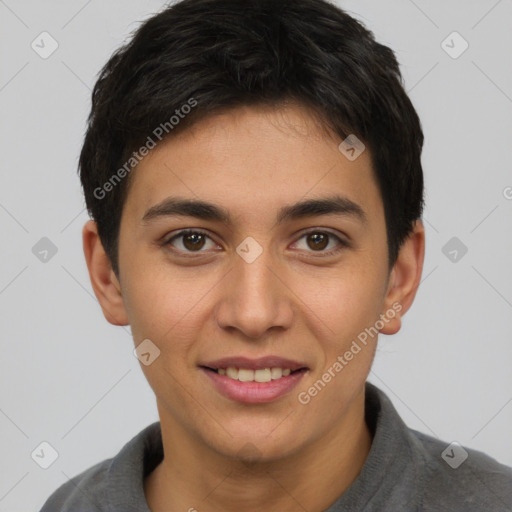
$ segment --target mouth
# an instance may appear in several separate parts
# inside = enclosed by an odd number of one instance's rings
[[[301,368],[294,370],[287,368],[276,367],[259,369],[229,367],[225,368],[212,368],[204,366],[200,366],[206,370],[217,373],[219,375],[225,376],[230,379],[242,382],[253,382],[264,383],[278,380],[298,372],[303,372],[307,371],[307,368]]]
[[[199,365],[200,370],[208,377],[209,381],[220,394],[231,400],[244,403],[267,403],[278,399],[289,393],[299,382],[309,370],[307,366],[301,363],[277,357],[267,357],[254,360],[243,358],[228,358]]]

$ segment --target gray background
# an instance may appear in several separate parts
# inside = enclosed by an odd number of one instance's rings
[[[105,321],[90,287],[81,245],[81,229],[87,218],[76,170],[95,75],[111,54],[143,20],[165,5],[160,1],[0,1],[1,66],[0,71],[0,141],[1,145],[0,220],[2,233],[0,279],[1,350],[0,367],[0,440],[1,450],[0,511],[37,511],[51,492],[69,478],[102,459],[113,456],[134,435],[157,418],[155,400],[135,358],[129,328],[113,327]],[[402,329],[396,336],[382,336],[370,380],[386,391],[409,426],[446,440],[479,449],[512,466],[512,343],[512,238],[512,64],[512,4],[510,0],[353,1],[338,2],[375,32],[376,38],[396,51],[407,89],[422,120],[426,138],[423,158],[427,196],[426,223],[427,248],[423,279],[413,308],[405,316]],[[47,470],[40,468],[30,455],[45,440],[60,454]],[[30,46],[46,30],[60,45],[48,59],[41,58]],[[470,45],[458,58],[452,58],[441,45],[456,30]],[[42,261],[31,250],[45,236],[58,250]],[[463,41],[453,36],[446,41],[452,53],[461,51]]]

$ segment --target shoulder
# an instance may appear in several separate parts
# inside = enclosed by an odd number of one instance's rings
[[[366,417],[368,426],[374,433],[373,445],[362,473],[363,486],[358,486],[358,491],[372,489],[372,511],[395,510],[414,510],[418,512],[485,512],[512,512],[512,468],[504,465],[482,452],[436,438],[410,428],[402,420],[391,401],[383,391],[367,382]]]
[[[148,426],[128,442],[124,446],[116,456],[98,463],[66,482],[53,493],[46,502],[40,512],[85,512],[111,510],[111,504],[126,512],[129,510],[148,511],[144,493],[144,477],[148,474],[161,462],[163,455],[160,424],[156,422]]]
[[[45,503],[40,512],[89,512],[96,509],[101,510],[101,504],[105,502],[107,493],[106,484],[106,475],[113,459],[107,459],[84,471],[63,484],[53,493]]]
[[[486,510],[493,510],[493,512],[510,512],[512,508],[512,468],[504,465],[482,452],[462,446],[457,443],[447,443],[425,434],[411,429],[410,434],[410,442],[423,460],[424,466],[424,471],[421,477],[423,481],[423,489],[422,510],[443,511],[463,510],[467,512]]]

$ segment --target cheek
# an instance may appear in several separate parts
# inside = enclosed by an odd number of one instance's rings
[[[315,330],[319,340],[332,340],[329,344],[336,348],[341,348],[367,326],[374,323],[378,317],[382,306],[383,300],[382,290],[384,286],[383,276],[379,269],[374,266],[366,264],[351,264],[347,263],[338,269],[322,269],[322,272],[304,273],[297,279],[294,288],[297,296],[301,298],[305,304],[304,313],[310,318],[312,330]]]
[[[361,389],[368,376],[375,354],[377,337],[369,337],[367,329],[374,325],[379,316],[382,306],[379,277],[373,272],[353,272],[323,281],[322,293],[309,294],[310,300],[308,305],[315,314],[308,313],[311,323],[317,326],[314,335],[318,341],[323,356],[318,366],[297,392],[298,405],[314,417],[321,417],[325,428],[339,419]],[[307,297],[309,279],[302,279],[302,295]]]
[[[172,269],[170,265],[158,265],[144,264],[142,259],[138,263],[126,268],[127,279],[123,291],[124,301],[134,338],[136,342],[146,338],[151,339],[162,351],[171,349],[176,353],[185,348],[196,336],[197,331],[204,322],[204,316],[208,314],[205,310],[207,302],[207,291],[214,287],[219,278],[214,275],[195,271],[191,267],[184,269]]]

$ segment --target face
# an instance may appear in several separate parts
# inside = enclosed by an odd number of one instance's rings
[[[137,346],[148,338],[161,353],[151,364],[141,366],[156,396],[162,425],[185,431],[205,446],[230,457],[241,453],[246,443],[253,443],[260,457],[270,460],[293,454],[345,423],[361,393],[374,356],[376,337],[363,342],[365,329],[378,325],[380,331],[392,330],[395,320],[381,321],[393,306],[389,291],[386,227],[382,200],[374,177],[368,148],[352,162],[338,148],[339,140],[323,131],[308,111],[295,105],[280,109],[244,107],[211,117],[157,146],[135,169],[122,215],[119,244],[119,280],[122,306]],[[222,374],[227,367],[242,368],[236,380]],[[209,203],[194,208],[192,202]]]

